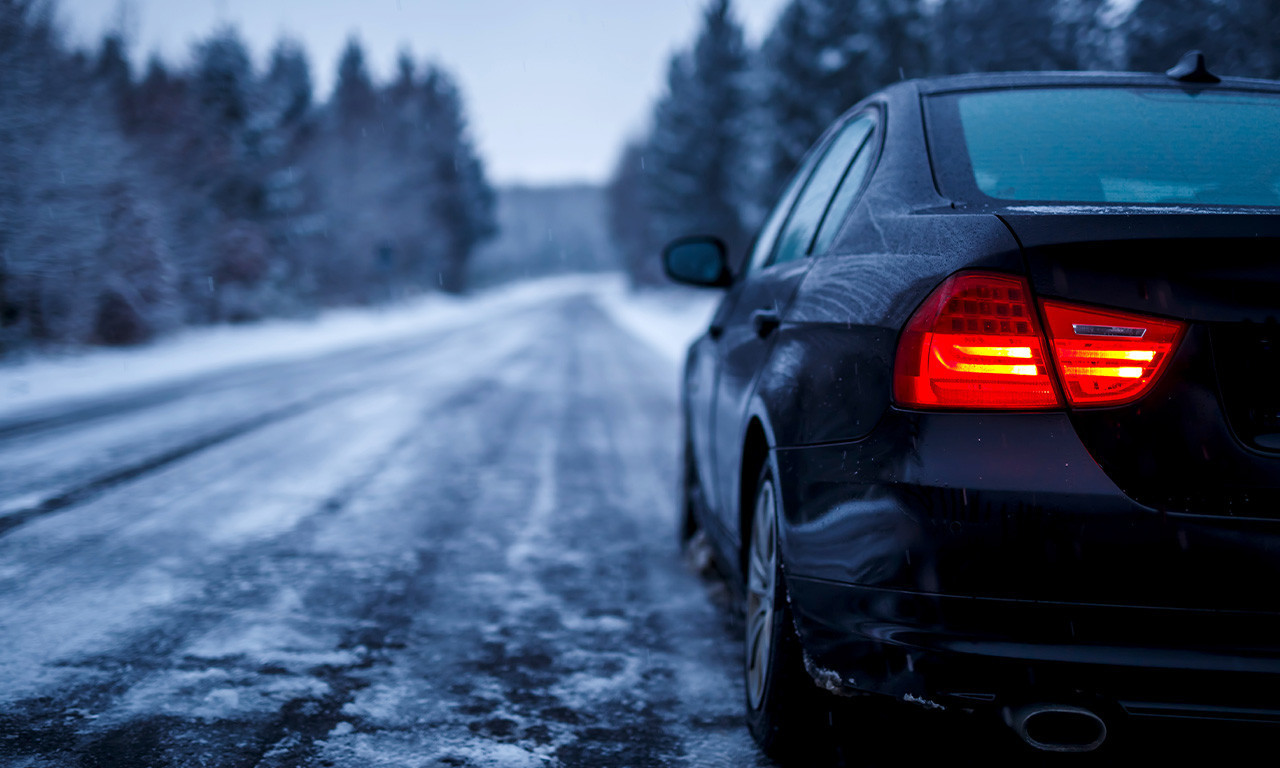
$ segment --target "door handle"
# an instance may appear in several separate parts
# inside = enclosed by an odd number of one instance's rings
[[[761,338],[765,338],[780,326],[780,316],[776,311],[763,309],[752,312],[751,321],[756,333]]]

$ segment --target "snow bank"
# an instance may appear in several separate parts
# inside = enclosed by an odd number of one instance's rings
[[[675,364],[682,364],[689,345],[704,332],[719,301],[723,294],[719,291],[678,288],[671,288],[632,292],[620,285],[603,298],[602,305],[615,322]]]
[[[150,387],[256,364],[304,359],[349,348],[404,339],[426,332],[438,332],[573,295],[592,296],[612,320],[675,363],[681,360],[688,343],[704,329],[719,293],[672,289],[633,293],[627,289],[622,275],[574,275],[517,283],[463,298],[434,294],[393,308],[332,310],[312,320],[272,320],[250,325],[189,329],[144,347],[121,349],[92,348],[57,356],[0,364],[0,416],[65,401],[94,398]]]

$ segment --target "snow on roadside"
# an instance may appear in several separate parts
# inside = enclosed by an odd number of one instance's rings
[[[689,345],[704,332],[723,293],[718,291],[674,287],[633,292],[620,283],[613,291],[602,297],[601,306],[620,326],[677,365],[682,365]]]
[[[332,310],[312,320],[270,320],[255,324],[188,329],[144,347],[121,349],[92,348],[63,355],[0,364],[0,416],[67,401],[92,398],[169,383],[253,364],[306,359],[348,348],[406,338],[428,332],[437,332],[479,321],[492,316],[575,295],[591,296],[619,325],[675,363],[683,359],[684,349],[705,327],[719,293],[677,289],[630,292],[622,275],[576,275],[521,282],[463,298],[433,294],[393,308]]]

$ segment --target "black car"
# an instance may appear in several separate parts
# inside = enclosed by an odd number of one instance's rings
[[[681,282],[728,288],[708,330],[689,350],[683,385],[685,429],[684,539],[705,542],[744,599],[748,727],[766,750],[776,755],[801,742],[829,692],[1000,716],[1036,749],[1092,751],[1118,726],[1138,718],[1280,720],[1280,82],[1215,77],[1191,54],[1167,74],[1077,73],[967,75],[898,83],[860,102],[833,125],[808,154],[734,275],[721,241],[702,236],[674,242],[663,254],[668,274]]]

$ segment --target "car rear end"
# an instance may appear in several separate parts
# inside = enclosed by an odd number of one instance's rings
[[[797,619],[815,672],[832,671],[844,688],[871,690],[930,705],[1002,709],[1009,719],[1075,709],[1110,722],[1124,715],[1280,721],[1280,483],[1280,102],[1273,83],[1232,83],[1194,88],[1134,78],[1014,88],[940,89],[924,98],[938,191],[969,213],[989,212],[1004,222],[1021,247],[1020,270],[963,269],[941,282],[913,312],[896,341],[891,408],[863,440],[777,452],[779,472],[794,480],[789,504],[806,509],[787,533]],[[1090,748],[1091,724],[1057,747]]]

